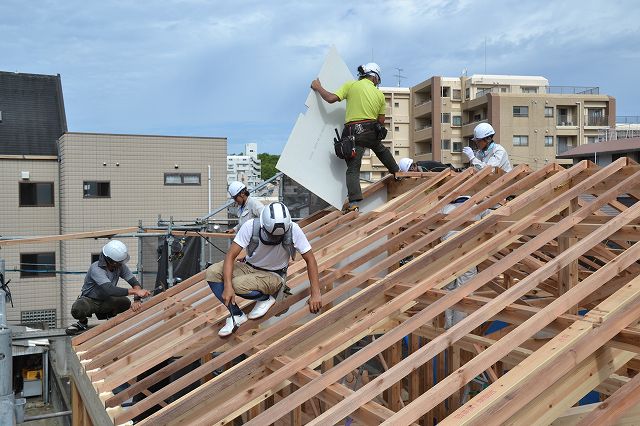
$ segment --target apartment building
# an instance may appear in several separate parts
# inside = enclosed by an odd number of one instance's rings
[[[534,76],[473,75],[458,78],[434,76],[411,88],[411,156],[416,160],[434,160],[460,167],[463,163],[462,148],[469,144],[475,126],[481,122],[489,122],[496,130],[495,140],[506,148],[514,165],[525,163],[537,169],[552,161],[570,164],[569,160],[557,159],[557,155],[582,144],[596,142],[603,129],[612,128],[615,123],[615,98],[599,94],[598,87],[582,87],[550,86],[547,78]]]
[[[0,235],[7,237],[52,235],[138,226],[140,221],[146,226],[156,225],[159,217],[192,220],[207,213],[209,198],[214,206],[223,204],[226,200],[226,138],[103,134],[67,132],[61,88],[59,76],[35,76],[27,74],[0,73],[0,109],[2,116],[0,127],[0,198],[3,202],[0,218]],[[0,257],[4,260],[15,307],[8,306],[7,318],[10,323],[47,323],[51,326],[66,326],[70,321],[70,306],[79,294],[86,271],[105,243],[105,238],[5,246],[0,251]],[[138,262],[138,238],[125,238],[131,254],[130,268],[136,271]],[[208,189],[209,170],[211,170],[211,194]]]
[[[384,93],[386,101],[387,109],[385,121],[385,126],[388,132],[386,138],[382,141],[385,146],[389,148],[397,162],[402,157],[410,157],[410,147],[409,143],[410,129],[410,89],[399,87],[381,87],[380,90]],[[386,168],[373,152],[367,149],[363,156],[361,170],[361,178],[365,181],[375,181],[380,179],[387,172]]]
[[[257,148],[257,143],[249,143],[245,145],[245,149],[243,155],[227,155],[227,183],[231,183],[233,181],[240,181],[250,188],[254,188],[262,182],[261,175],[261,161],[258,157]]]

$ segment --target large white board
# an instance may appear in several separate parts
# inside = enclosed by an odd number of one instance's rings
[[[347,196],[347,192],[345,180],[346,164],[344,160],[339,159],[335,156],[333,148],[333,140],[336,127],[340,133],[344,124],[345,112],[345,102],[338,102],[331,104],[324,102],[319,94],[310,89],[305,104],[309,110],[299,116],[284,148],[276,167],[281,171],[336,208],[341,209]],[[335,91],[345,82],[354,78],[348,68],[334,47],[332,47],[318,75],[323,87],[331,92]]]

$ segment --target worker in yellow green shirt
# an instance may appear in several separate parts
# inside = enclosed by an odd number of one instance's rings
[[[358,80],[345,82],[335,93],[327,91],[321,84],[318,78],[311,83],[311,88],[319,94],[325,102],[332,103],[347,100],[345,123],[341,137],[351,136],[355,137],[355,157],[345,160],[347,165],[346,178],[349,203],[348,210],[358,210],[358,203],[363,199],[360,184],[360,172],[362,157],[367,148],[374,152],[390,173],[394,174],[399,171],[399,167],[388,148],[383,145],[382,141],[386,136],[387,131],[384,126],[386,110],[386,104],[384,95],[378,88],[381,81],[380,74],[380,67],[375,63],[369,63],[358,67]]]

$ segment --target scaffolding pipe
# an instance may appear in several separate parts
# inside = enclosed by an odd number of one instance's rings
[[[174,238],[171,233],[173,229],[172,224],[173,226],[173,218],[171,216],[169,226],[167,230],[168,234],[167,240],[167,285],[170,289],[174,283],[172,255],[172,245]]]
[[[26,422],[39,420],[58,417],[66,416],[70,416],[72,415],[72,411],[60,411],[62,412],[57,412],[38,415],[25,417],[22,422]]]
[[[207,215],[196,220],[197,223],[201,223],[205,222],[212,216],[226,209],[235,203],[232,199],[225,204],[214,211],[210,211]],[[262,189],[267,186],[271,182],[280,178],[284,175],[282,172],[278,172],[272,177],[254,188],[251,189],[252,192]]]

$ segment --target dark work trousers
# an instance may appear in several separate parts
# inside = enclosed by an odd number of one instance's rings
[[[262,292],[258,290],[253,290],[247,293],[237,294],[244,299],[261,301],[265,301],[269,299],[269,295]],[[222,296],[224,289],[224,284],[221,282],[209,282],[208,283],[211,289],[214,294],[223,305],[224,303]],[[229,305],[229,309],[234,316],[242,315],[242,311],[237,304]]]
[[[360,182],[360,169],[364,152],[367,148],[374,152],[378,158],[388,170],[391,173],[396,173],[399,168],[389,149],[383,145],[381,141],[377,139],[377,135],[374,125],[370,125],[364,126],[364,131],[358,134],[353,125],[345,125],[342,135],[343,137],[352,133],[355,137],[356,149],[356,155],[354,159],[345,160],[347,165],[346,178],[346,182],[349,202],[359,201],[363,199]]]
[[[73,317],[81,322],[86,323],[89,317],[95,314],[98,319],[107,319],[115,316],[120,313],[127,311],[131,307],[131,302],[129,298],[125,296],[111,296],[103,300],[99,300],[81,296],[72,304],[71,313]]]

